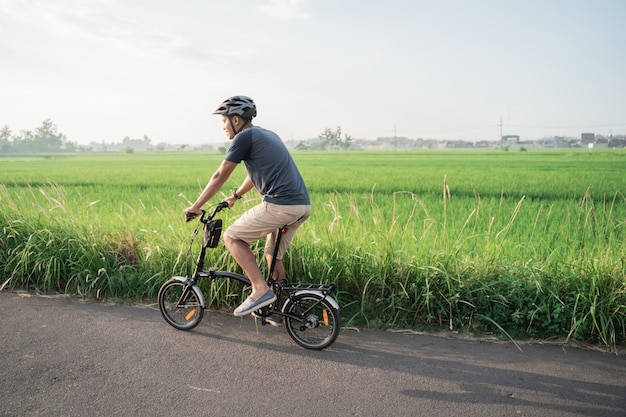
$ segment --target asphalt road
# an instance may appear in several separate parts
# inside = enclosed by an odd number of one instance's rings
[[[297,346],[282,328],[256,326],[253,317],[236,318],[229,314],[209,312],[199,326],[191,332],[180,332],[166,324],[155,306],[127,306],[39,297],[7,291],[0,293],[0,416],[363,416],[626,416],[626,357],[590,349],[523,343],[520,350],[511,343],[505,343],[369,330],[343,330],[335,344],[323,351],[310,351]]]

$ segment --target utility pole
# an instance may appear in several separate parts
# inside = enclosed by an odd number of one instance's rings
[[[502,117],[500,114],[500,120],[499,125],[500,131],[500,135],[498,143],[499,143],[498,148],[501,149],[502,147],[502,140],[503,136],[502,127]]]

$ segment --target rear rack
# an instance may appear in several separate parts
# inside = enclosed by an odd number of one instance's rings
[[[320,291],[324,295],[329,294],[335,290],[336,286],[334,283],[330,284],[308,283],[294,283],[292,284],[288,284],[283,287],[283,290],[290,292],[295,291],[307,290]]]

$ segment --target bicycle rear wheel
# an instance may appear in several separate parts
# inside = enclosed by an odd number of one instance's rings
[[[159,308],[166,322],[177,329],[182,330],[190,330],[197,326],[203,318],[204,310],[200,302],[200,296],[196,293],[197,289],[186,284],[186,283],[173,279],[166,282],[161,288],[158,295],[158,302]]]
[[[293,297],[293,298],[287,301],[284,311],[287,315],[285,317],[285,322],[287,331],[290,336],[296,343],[305,348],[315,350],[321,350],[331,345],[337,339],[340,329],[340,319],[338,310],[335,309],[332,304],[321,295],[308,293]]]

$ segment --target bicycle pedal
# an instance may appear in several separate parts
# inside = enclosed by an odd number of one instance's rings
[[[263,321],[268,317],[270,312],[268,308],[266,307],[264,307],[262,308],[251,313],[251,314],[254,318],[258,318],[263,319]]]
[[[255,319],[260,319],[262,327],[268,324],[266,317],[264,317],[254,313],[251,313],[251,314]]]

